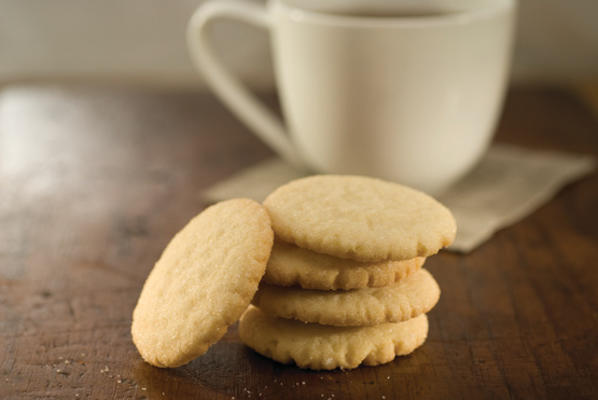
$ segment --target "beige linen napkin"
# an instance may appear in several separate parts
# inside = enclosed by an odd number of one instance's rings
[[[449,249],[460,252],[469,252],[491,237],[494,232],[523,218],[553,197],[561,187],[591,172],[595,166],[595,161],[592,157],[555,152],[532,150],[508,145],[494,144],[472,172],[443,194],[437,199],[451,209],[457,221],[458,229],[457,239]],[[202,196],[207,200],[213,202],[235,197],[246,197],[261,201],[275,188],[291,180],[303,175],[281,160],[276,158],[264,161],[237,174],[207,189]]]

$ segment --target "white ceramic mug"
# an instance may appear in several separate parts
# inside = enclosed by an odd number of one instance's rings
[[[241,120],[286,160],[297,166],[325,173],[346,173],[376,176],[413,186],[432,193],[440,192],[469,170],[483,154],[491,139],[503,99],[510,62],[516,0],[446,0],[433,2],[424,10],[394,10],[392,15],[372,16],[300,7],[302,0],[271,0],[266,7],[245,1],[220,0],[205,3],[193,14],[188,27],[188,42],[193,61],[204,74],[210,86]],[[237,19],[269,29],[277,83],[287,127],[223,68],[214,55],[206,28],[216,17]]]

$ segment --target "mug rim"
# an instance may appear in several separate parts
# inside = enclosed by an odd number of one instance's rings
[[[281,9],[287,14],[288,18],[297,22],[307,22],[331,25],[353,27],[411,27],[415,28],[420,27],[440,26],[449,25],[461,25],[470,23],[474,21],[486,19],[502,13],[512,11],[515,7],[517,0],[499,0],[486,6],[476,7],[466,10],[452,13],[422,16],[392,16],[386,17],[339,14],[330,13],[303,8],[288,4],[283,0],[268,0],[268,9],[275,7]]]

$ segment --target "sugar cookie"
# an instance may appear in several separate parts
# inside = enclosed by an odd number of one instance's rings
[[[413,259],[400,261],[362,262],[339,258],[313,252],[275,239],[271,255],[264,275],[263,282],[279,286],[293,286],[298,285],[306,289],[331,290],[346,290],[369,287],[380,287],[392,284],[419,270],[424,263],[425,258],[417,257]]]
[[[339,368],[350,369],[361,365],[377,365],[392,361],[396,356],[409,354],[424,343],[428,330],[428,321],[425,314],[403,322],[389,323],[366,327],[334,327],[315,324],[308,324],[292,320],[270,317],[254,306],[250,306],[241,318],[239,325],[239,334],[242,341],[257,352],[282,363],[295,362],[299,367],[317,370]]]
[[[439,249],[452,243],[456,233],[455,220],[448,209],[426,194],[401,185],[367,177],[334,175],[319,175],[296,180],[278,188],[265,199],[264,205],[269,212],[276,235],[285,241],[313,251],[338,257],[364,261],[403,260],[434,255]]]
[[[260,308],[263,312],[276,317],[295,319],[304,322],[316,323],[335,326],[366,326],[389,322],[399,322],[413,318],[423,313],[429,312],[437,303],[440,295],[440,288],[430,273],[426,269],[421,269],[404,279],[390,286],[375,288],[366,288],[347,291],[331,291],[309,290],[293,287],[282,287],[264,284],[261,285],[253,300],[253,304]]]
[[[148,363],[160,367],[174,367],[182,365],[202,354],[226,332],[228,326],[236,321],[249,304],[264,273],[273,242],[273,234],[268,215],[261,205],[249,199],[234,199],[211,206],[190,221],[171,241],[147,278],[134,311],[131,331],[134,342],[142,356]]]

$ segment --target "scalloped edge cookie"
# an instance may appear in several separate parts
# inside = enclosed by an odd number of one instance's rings
[[[421,256],[410,260],[398,261],[362,262],[338,258],[313,252],[279,240],[275,240],[271,256],[262,282],[279,286],[293,286],[298,285],[305,289],[330,290],[347,290],[371,287],[378,287],[387,286],[407,277],[421,268],[426,260]]]
[[[428,329],[427,315],[423,314],[407,321],[396,323],[388,323],[366,327],[334,327],[315,324],[307,324],[292,320],[270,317],[254,306],[250,306],[240,319],[239,328],[239,336],[246,345],[264,356],[285,364],[293,362],[301,368],[317,370],[329,370],[337,368],[348,369],[355,368],[362,364],[371,366],[391,362],[396,356],[409,354],[424,343],[427,337]]]
[[[268,214],[259,203],[248,199],[233,199],[216,204],[206,209],[190,221],[169,243],[146,280],[134,311],[131,330],[133,341],[144,360],[157,367],[178,367],[206,352],[209,347],[223,336],[228,326],[236,321],[248,306],[264,273],[273,242],[273,235]]]
[[[453,242],[456,232],[455,220],[447,208],[431,197],[423,193],[401,185],[367,177],[344,175],[317,175],[292,181],[278,188],[267,197],[263,203],[270,215],[275,233],[282,240],[313,251],[338,257],[363,261],[403,260],[432,255]]]
[[[399,322],[407,320],[428,312],[437,304],[440,296],[440,288],[431,274],[426,269],[422,269],[393,285],[379,288],[367,288],[348,291],[329,291],[307,290],[299,288],[286,288],[262,284],[252,302],[266,314],[276,317],[298,320],[304,322],[335,326],[369,326],[389,322]]]

